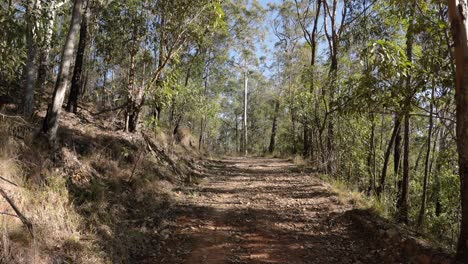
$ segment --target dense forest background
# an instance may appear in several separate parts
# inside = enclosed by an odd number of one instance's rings
[[[174,137],[187,132],[194,135],[191,144],[201,151],[212,154],[284,156],[293,157],[369,196],[381,215],[421,230],[451,250],[458,248],[459,259],[468,259],[467,230],[468,209],[463,222],[460,198],[461,182],[457,143],[463,133],[457,131],[455,50],[459,27],[451,27],[447,3],[436,0],[387,1],[371,0],[319,0],[249,1],[178,0],[170,1],[126,0],[119,1],[100,0],[5,0],[0,2],[0,107],[4,119],[15,115],[41,128],[52,149],[58,149],[57,132],[63,112],[96,117],[103,116],[119,130],[130,134],[142,131],[166,131]],[[449,1],[466,6],[467,1]],[[459,116],[468,114],[459,110]]]

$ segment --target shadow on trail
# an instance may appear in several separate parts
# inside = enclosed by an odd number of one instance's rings
[[[185,263],[189,264],[232,263],[365,263],[399,263],[399,256],[389,257],[379,247],[379,243],[368,238],[365,233],[355,227],[348,214],[350,207],[341,204],[331,192],[313,176],[291,172],[292,164],[284,160],[260,159],[233,159],[224,161],[212,162],[208,168],[208,181],[191,190],[193,196],[190,201],[178,208],[176,225],[172,226],[174,235],[168,244],[175,247],[169,251],[179,250],[180,254],[176,257],[158,259],[156,263]]]

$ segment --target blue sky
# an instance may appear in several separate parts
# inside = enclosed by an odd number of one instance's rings
[[[269,13],[264,24],[267,31],[265,39],[263,43],[257,43],[257,57],[262,57],[262,56],[266,57],[268,65],[272,64],[273,60],[273,54],[275,47],[275,43],[278,41],[276,36],[274,35],[272,27],[272,20],[276,14]],[[318,50],[318,54],[319,58],[328,52],[328,46],[326,41],[321,40],[323,41],[319,41]],[[280,0],[258,0],[261,5],[266,9],[268,8],[268,4],[280,4],[284,1]],[[273,73],[266,69],[265,76],[270,77]],[[338,13],[340,13],[342,8],[341,6],[338,6]],[[323,22],[319,20],[319,26],[323,26]],[[338,14],[338,24],[340,21],[340,17]],[[300,41],[305,41],[304,39]]]

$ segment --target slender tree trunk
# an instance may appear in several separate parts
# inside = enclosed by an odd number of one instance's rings
[[[468,59],[468,24],[468,5],[467,0],[448,0],[449,14],[451,22],[452,35],[454,40],[455,52],[456,76],[456,127],[457,147],[459,158],[459,169],[461,193],[461,217],[460,234],[457,249],[456,259],[462,262],[468,263]]]
[[[372,112],[370,116],[371,122],[371,132],[369,140],[369,147],[367,159],[367,165],[370,179],[369,183],[368,194],[369,195],[375,192],[376,184],[375,179],[374,168],[375,164],[373,164],[374,159],[373,155],[375,154],[375,118],[373,113]]]
[[[297,152],[297,147],[296,130],[296,122],[293,111],[291,111],[291,127],[293,139],[293,146],[292,150],[293,154],[296,154]]]
[[[200,133],[198,143],[198,149],[201,150],[202,148],[203,143],[204,139],[205,127],[205,119],[206,118],[202,117],[200,123]]]
[[[34,109],[34,98],[36,82],[36,71],[37,69],[36,64],[37,42],[37,36],[36,17],[35,13],[38,5],[38,0],[29,0],[28,2],[26,14],[27,28],[27,36],[26,38],[28,50],[27,51],[27,63],[25,69],[25,93],[23,105],[23,112],[26,117],[31,117],[33,113]]]
[[[89,13],[89,3],[85,1],[85,13],[82,20],[81,24],[80,35],[80,40],[79,40],[74,69],[68,101],[66,109],[69,112],[77,113],[78,107],[78,100],[83,81],[83,75],[82,70],[83,72],[84,57],[87,44],[88,21]]]
[[[335,174],[337,166],[337,163],[335,149],[334,115],[331,109],[335,99],[338,78],[338,57],[341,34],[343,27],[343,23],[346,19],[347,9],[345,6],[342,10],[341,22],[337,21],[338,0],[333,0],[331,7],[327,1],[324,1],[324,30],[329,46],[330,56],[329,83],[329,102],[327,111],[329,111],[327,130],[327,169],[330,174]],[[328,26],[328,22],[330,23],[330,27]],[[340,22],[340,25],[336,24]]]
[[[401,119],[398,113],[395,116],[394,126],[397,131],[394,147],[394,173],[396,178],[399,178],[399,171],[401,164],[401,152],[402,146],[401,148],[402,143],[401,130]]]
[[[276,142],[277,126],[277,122],[279,111],[280,103],[279,99],[278,99],[275,104],[274,116],[273,118],[271,135],[270,139],[269,150],[270,153],[273,153],[275,149]]]
[[[384,192],[385,188],[386,180],[388,165],[390,158],[390,154],[396,138],[400,127],[396,126],[394,126],[392,134],[386,150],[384,156],[384,160],[380,179],[379,186],[377,189],[377,195],[379,196]],[[396,119],[395,122],[397,121]]]
[[[127,87],[128,91],[126,120],[125,125],[125,131],[128,132],[132,132],[132,133],[136,131],[139,117],[139,112],[140,112],[138,99],[139,97],[139,91],[134,87],[135,81],[135,61],[136,52],[131,52],[130,57],[130,63],[128,83]],[[137,89],[140,90],[142,89]]]
[[[236,127],[236,153],[240,153],[241,151],[240,135],[239,128],[239,118],[237,114],[236,115],[236,121],[235,119]]]
[[[410,116],[412,96],[411,78],[411,74],[408,74],[406,81],[406,88],[407,98],[405,104],[404,127],[404,139],[403,162],[403,167],[402,190],[400,200],[398,218],[397,220],[404,223],[408,223],[409,203],[408,205],[409,195],[410,169],[409,159],[410,161]],[[411,7],[409,26],[407,31],[406,42],[406,55],[409,61],[412,61],[413,50],[414,32],[413,33],[414,23],[413,19],[414,11],[414,7]]]
[[[43,131],[47,134],[50,141],[55,141],[61,110],[65,96],[69,80],[69,73],[73,57],[75,47],[76,37],[80,29],[80,25],[82,13],[82,8],[83,0],[75,0],[74,3],[70,27],[66,41],[63,49],[62,58],[55,88],[53,95],[52,104],[49,105],[46,117],[45,117],[43,125]]]
[[[199,144],[198,146],[199,150],[201,149],[204,142],[205,134],[204,136],[205,130],[205,128],[207,120],[205,119],[207,119],[205,115],[203,115],[200,121],[200,127]],[[205,65],[204,87],[203,96],[205,97],[207,96],[209,79],[209,70],[207,65]],[[188,83],[188,82],[189,81],[185,82]]]
[[[403,156],[404,154],[403,161],[403,177],[401,183],[401,195],[399,199],[398,208],[398,214],[397,221],[408,224],[408,218],[409,206],[408,202],[409,190],[409,176],[410,172],[409,161],[409,148],[410,142],[409,144],[410,136],[410,116],[408,111],[404,117],[404,137]]]
[[[442,206],[440,194],[441,188],[440,174],[442,171],[442,167],[444,163],[444,159],[447,147],[446,144],[446,136],[444,131],[442,127],[440,132],[439,141],[439,149],[437,154],[435,163],[436,163],[435,167],[434,176],[434,189],[433,193],[434,199],[435,214],[438,218],[441,215],[442,211]]]
[[[336,158],[335,147],[335,138],[333,114],[328,115],[327,136],[327,170],[331,175],[335,174],[337,166],[335,163],[337,162]],[[335,92],[337,85],[338,63],[337,52],[336,48],[333,48],[332,54],[330,70],[330,101],[328,109],[331,110],[332,103],[335,99]],[[333,46],[337,45],[336,42]]]
[[[310,139],[309,132],[309,128],[307,124],[310,122],[307,120],[306,120],[303,125],[303,156],[306,158],[310,156],[310,144],[309,137]]]
[[[426,208],[427,198],[427,194],[428,182],[430,171],[430,159],[432,143],[431,142],[432,138],[433,124],[433,105],[432,101],[434,98],[435,89],[435,85],[433,81],[431,94],[430,111],[429,116],[429,124],[427,142],[427,149],[425,159],[424,177],[423,184],[423,191],[422,195],[420,211],[418,217],[417,225],[420,227],[423,225],[424,221]]]
[[[244,139],[244,153],[247,157],[248,153],[248,125],[247,121],[248,101],[248,74],[249,73],[245,72],[244,81],[244,120],[243,118],[244,124]]]

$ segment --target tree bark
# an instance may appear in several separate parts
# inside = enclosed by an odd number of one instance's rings
[[[390,155],[391,151],[400,128],[399,126],[394,126],[392,134],[386,150],[384,156],[384,161],[383,165],[380,179],[379,186],[377,189],[377,196],[379,196],[384,192],[385,188],[387,172]],[[398,120],[398,123],[400,123],[398,119],[395,119],[395,124]]]
[[[69,73],[72,61],[75,47],[76,37],[80,29],[80,25],[82,13],[82,8],[83,0],[75,0],[74,2],[70,28],[63,50],[59,72],[53,95],[52,104],[49,105],[46,117],[45,117],[42,131],[47,134],[49,141],[55,141],[56,137],[61,110],[67,88],[69,81]]]
[[[371,122],[371,131],[369,141],[369,146],[367,158],[367,165],[370,178],[369,182],[369,186],[367,194],[370,195],[375,192],[376,186],[375,176],[374,171],[375,165],[374,160],[375,162],[375,118],[373,113],[372,112],[370,116]]]
[[[279,98],[277,101],[276,99],[274,114],[272,125],[272,129],[271,134],[269,148],[269,153],[273,153],[275,151],[276,143],[277,125],[278,127],[277,123],[279,111],[280,103]]]
[[[140,112],[142,107],[144,103],[144,91],[143,87],[135,87],[135,61],[136,51],[132,51],[130,55],[130,67],[129,72],[127,101],[128,102],[127,107],[125,127],[125,131],[133,133],[137,131],[138,125]]]
[[[399,171],[401,164],[401,147],[402,143],[401,130],[401,119],[400,117],[397,113],[395,116],[394,126],[396,130],[397,128],[397,132],[394,145],[394,173],[396,178],[399,178]]]
[[[447,147],[446,142],[446,132],[445,134],[443,127],[440,132],[439,141],[438,139],[439,145],[439,149],[437,154],[435,163],[434,180],[434,187],[433,194],[434,200],[435,214],[438,218],[441,214],[443,209],[442,206],[440,194],[441,187],[440,174],[442,171],[442,167],[445,159],[445,155]]]
[[[89,4],[86,0],[85,5],[85,12],[81,23],[80,36],[75,62],[74,70],[71,85],[70,92],[66,109],[68,112],[72,112],[76,114],[78,109],[78,100],[83,82],[83,71],[84,57],[86,49],[87,43],[88,24],[89,12]]]
[[[398,210],[397,217],[397,221],[403,223],[407,224],[409,219],[408,218],[409,207],[408,203],[409,187],[409,177],[410,173],[409,164],[409,151],[410,145],[409,147],[410,133],[410,121],[409,112],[405,113],[404,120],[404,133],[403,156],[403,177],[401,183],[400,181],[400,186],[401,190],[397,205]]]
[[[456,259],[464,263],[468,263],[468,59],[468,5],[467,0],[448,0],[449,18],[450,16],[452,35],[454,40],[455,52],[456,76],[456,127],[457,147],[459,158],[458,164],[459,170],[461,193],[461,217],[460,234],[457,249]]]
[[[410,160],[410,116],[412,96],[411,79],[411,74],[408,74],[406,81],[406,96],[404,120],[404,138],[403,161],[403,168],[402,187],[401,196],[399,200],[400,202],[397,206],[399,210],[397,220],[403,223],[408,223],[409,203],[408,205],[409,193],[410,169],[409,158]],[[411,7],[409,24],[406,36],[406,54],[408,61],[412,61],[413,50],[414,34],[413,30],[414,26],[413,16],[414,14],[414,7]]]
[[[428,182],[430,171],[430,159],[432,143],[431,144],[432,139],[433,123],[433,105],[432,100],[434,99],[435,87],[434,81],[433,83],[431,93],[431,97],[429,117],[429,124],[427,142],[427,149],[425,159],[424,177],[423,182],[423,190],[422,194],[421,205],[418,217],[417,225],[420,227],[423,225],[424,221],[426,208],[427,198],[427,194]]]
[[[325,34],[329,47],[330,54],[329,83],[329,95],[328,110],[327,139],[327,169],[330,174],[335,174],[337,166],[336,163],[337,162],[336,158],[334,136],[335,138],[334,125],[334,116],[331,110],[332,105],[334,102],[338,79],[338,62],[339,48],[342,30],[343,30],[348,8],[347,7],[347,0],[343,1],[341,21],[337,20],[337,13],[339,4],[337,0],[333,0],[331,7],[327,1],[323,1],[324,7],[324,28]],[[330,24],[330,28],[328,28],[328,21]]]
[[[248,154],[248,125],[247,121],[248,103],[248,73],[247,70],[244,74],[244,120],[243,118],[244,126],[244,135],[243,140],[244,138],[244,145],[243,143],[244,148],[243,151],[245,156],[249,155]]]

